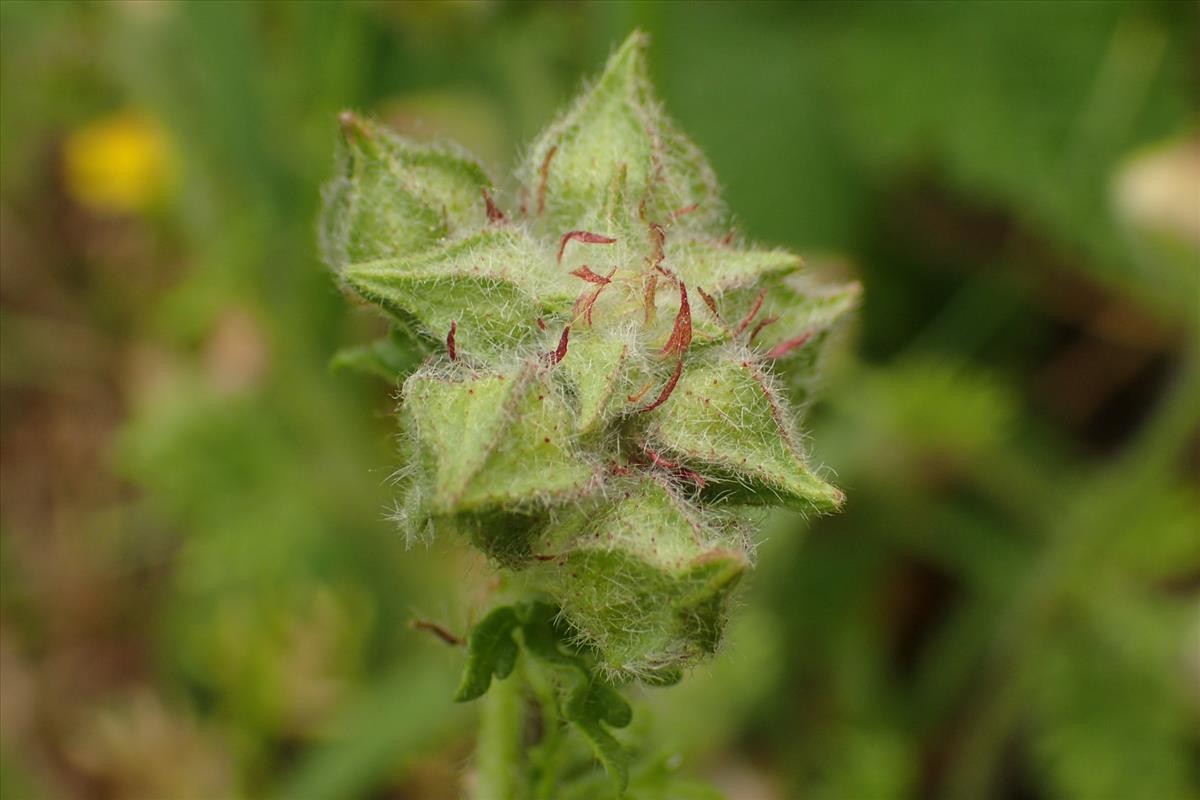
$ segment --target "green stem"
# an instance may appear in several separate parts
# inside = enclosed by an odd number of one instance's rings
[[[535,800],[553,800],[558,789],[558,780],[561,773],[563,749],[560,744],[564,733],[562,718],[558,711],[557,690],[552,678],[545,669],[536,664],[526,662],[527,678],[535,700],[541,708],[542,728],[542,739],[530,753],[535,772],[532,796]]]
[[[505,679],[493,681],[491,688],[483,698],[476,755],[477,782],[473,800],[518,800],[522,797],[521,784],[521,744],[523,736],[523,682],[517,673]]]

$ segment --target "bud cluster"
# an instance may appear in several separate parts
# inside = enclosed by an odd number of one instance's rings
[[[600,77],[535,141],[517,175],[522,187],[507,202],[475,161],[452,147],[412,144],[365,118],[343,114],[338,175],[328,187],[321,231],[324,254],[345,288],[385,312],[397,330],[426,343],[429,354],[417,370],[404,377],[399,408],[403,460],[397,516],[410,536],[453,531],[552,599],[571,632],[610,677],[668,683],[719,644],[731,591],[749,565],[756,508],[777,505],[819,513],[837,508],[843,496],[810,469],[784,384],[805,388],[824,337],[858,297],[858,285],[815,286],[796,255],[747,246],[735,239],[711,169],[698,149],[664,116],[646,78],[645,36],[635,33],[614,53]]]

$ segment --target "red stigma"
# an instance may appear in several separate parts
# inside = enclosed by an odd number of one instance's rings
[[[741,335],[753,320],[758,313],[762,306],[765,298],[766,291],[764,288],[758,295],[751,309],[741,321],[735,331],[735,335]]]
[[[560,363],[567,353],[569,337],[570,327],[569,325],[564,328],[557,347],[553,352],[549,354],[551,363],[556,364]]]
[[[784,355],[790,351],[805,344],[813,335],[813,331],[809,331],[799,336],[788,340],[778,344],[767,353],[766,356],[773,359]]]
[[[692,324],[690,308],[688,300],[686,285],[680,280],[679,284],[680,292],[680,307],[676,317],[672,332],[661,352],[664,355],[676,352],[682,355],[690,345],[692,338]]]
[[[582,314],[585,324],[592,326],[592,314],[595,303],[605,287],[611,283],[611,278],[618,268],[614,267],[608,276],[601,276],[594,273],[585,266],[571,274],[598,285],[596,289],[590,291],[586,290],[581,294],[574,304],[572,312],[577,320]]]
[[[601,276],[591,270],[587,265],[583,265],[578,269],[571,272],[570,274],[591,283],[602,285],[606,285],[610,283],[610,277]]]
[[[766,327],[774,322],[778,321],[779,317],[775,315],[771,315],[760,321],[755,327],[751,333],[749,338],[749,342],[753,343],[758,334]]]
[[[560,263],[564,254],[565,248],[568,242],[574,240],[589,244],[612,244],[618,240],[588,231],[576,230],[572,230],[562,235],[557,258],[557,262]]]
[[[490,222],[498,222],[502,221],[506,218],[504,213],[498,209],[486,187],[481,187],[481,191],[486,204],[486,209],[487,217]]]
[[[683,365],[683,360],[681,356],[677,361],[673,372],[670,378],[663,388],[658,397],[650,404],[639,409],[639,413],[651,411],[665,403],[673,392],[681,376]]]

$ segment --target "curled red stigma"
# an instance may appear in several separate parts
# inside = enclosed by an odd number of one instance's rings
[[[664,355],[676,352],[682,355],[690,345],[692,337],[692,324],[690,308],[688,300],[686,285],[680,280],[680,307],[676,317],[672,332],[661,352]]]
[[[577,320],[582,316],[585,323],[590,326],[592,323],[592,313],[594,305],[604,288],[604,284],[593,290],[584,290],[576,301],[572,309],[573,316]]]
[[[663,457],[656,451],[644,443],[640,443],[640,447],[642,451],[650,460],[653,465],[666,469],[673,470],[680,468],[678,464]]]
[[[452,361],[457,361],[456,338],[456,332],[457,328],[456,321],[452,320],[449,332],[446,339],[447,348]]]
[[[560,340],[556,349],[549,355],[551,363],[556,364],[560,363],[567,353],[569,337],[570,325],[564,327]]]
[[[578,269],[571,272],[570,274],[591,283],[603,285],[609,284],[611,280],[611,272],[609,277],[599,275],[591,270],[587,265],[583,265]]]
[[[565,248],[568,242],[574,240],[590,244],[611,244],[616,242],[616,239],[587,231],[577,230],[572,230],[562,235],[557,258],[557,262],[561,263]]]
[[[617,270],[615,266],[607,276],[596,275],[585,266],[581,269],[592,277],[589,277],[579,274],[580,270],[570,273],[598,285],[594,290],[585,290],[575,302],[572,313],[577,320],[581,314],[587,326],[592,326],[592,314],[596,301],[607,285],[611,284],[611,279]]]
[[[735,335],[741,335],[753,320],[758,313],[762,306],[765,298],[766,290],[760,291],[752,307],[739,324],[735,331]]]
[[[413,629],[430,633],[436,636],[448,645],[455,646],[462,646],[466,642],[460,637],[456,636],[450,632],[444,627],[434,622],[425,620],[413,620],[410,625]]]
[[[651,411],[665,403],[673,392],[681,376],[683,365],[683,360],[681,356],[677,361],[673,372],[670,378],[663,388],[658,397],[650,404],[639,409],[638,413]]]
[[[750,334],[749,341],[752,343],[760,332],[767,326],[776,322],[780,318],[776,315],[772,315],[765,318],[758,323]]]
[[[715,317],[719,320],[721,319],[717,307],[715,300],[712,296],[707,293],[700,287],[696,287],[696,288],[706,305]]]
[[[681,478],[695,482],[699,488],[704,488],[706,483],[703,477],[697,473],[675,462],[668,460],[644,443],[640,443],[640,449],[649,458],[652,465],[674,473]]]
[[[766,356],[773,359],[784,355],[790,351],[805,344],[813,336],[813,331],[809,331],[797,337],[785,341],[778,344],[769,351]]]

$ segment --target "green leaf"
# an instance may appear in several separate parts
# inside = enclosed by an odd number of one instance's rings
[[[374,375],[393,384],[401,377],[414,370],[428,352],[416,339],[398,331],[392,331],[388,335],[366,344],[345,348],[337,352],[331,360],[330,367],[335,371],[353,371]]]
[[[829,511],[837,508],[843,500],[842,493],[810,472],[800,448],[797,433],[790,428],[790,412],[761,363],[744,353],[742,358],[724,358],[688,366],[668,402],[654,411],[648,434],[649,441],[717,484],[711,489],[732,501],[753,503],[774,502],[804,510]]]
[[[535,602],[524,605],[520,613],[523,622],[522,637],[528,652],[548,665],[566,669],[575,674],[576,686],[571,690],[563,707],[564,718],[576,725],[589,741],[598,759],[623,791],[628,784],[629,772],[629,758],[626,750],[605,727],[624,728],[632,721],[632,708],[618,691],[593,673],[587,660],[577,652],[567,652],[562,649],[562,635],[554,623],[558,610],[548,603]]]
[[[604,725],[618,728],[627,726],[632,718],[632,709],[616,690],[600,682],[585,682],[572,691],[564,705],[564,716],[578,727],[592,745],[597,758],[623,791],[629,784],[629,753]]]
[[[463,702],[475,699],[485,694],[491,684],[492,676],[502,680],[510,674],[515,664],[518,651],[517,644],[513,637],[513,632],[519,624],[517,614],[511,606],[502,606],[495,609],[473,627],[468,637],[468,649],[467,662],[462,681],[455,697],[456,702]]]
[[[764,307],[749,328],[752,332],[763,321],[775,319],[763,327],[751,345],[770,359],[787,386],[789,399],[799,408],[805,407],[811,400],[819,387],[822,363],[828,342],[840,324],[857,306],[861,296],[861,286],[856,282],[838,285],[818,286],[798,274],[768,292]]]
[[[591,676],[587,664],[579,655],[563,651],[560,646],[561,636],[554,623],[558,611],[556,607],[548,603],[537,601],[522,604],[520,612],[522,623],[522,639],[527,650],[545,663],[555,666],[578,671],[585,677]]]
[[[457,377],[441,377],[423,372],[411,377],[405,382],[403,392],[403,412],[406,431],[430,464],[424,476],[431,484],[431,512],[452,514],[470,481],[475,477],[509,423],[508,409],[518,386],[512,376],[497,373],[467,374]]]
[[[446,238],[477,232],[488,222],[483,190],[491,185],[483,170],[473,161],[448,147],[419,145],[403,139],[376,122],[345,112],[341,118],[343,136],[339,144],[337,176],[326,186],[324,210],[320,226],[321,247],[327,264],[339,270],[350,264],[414,254]]]

